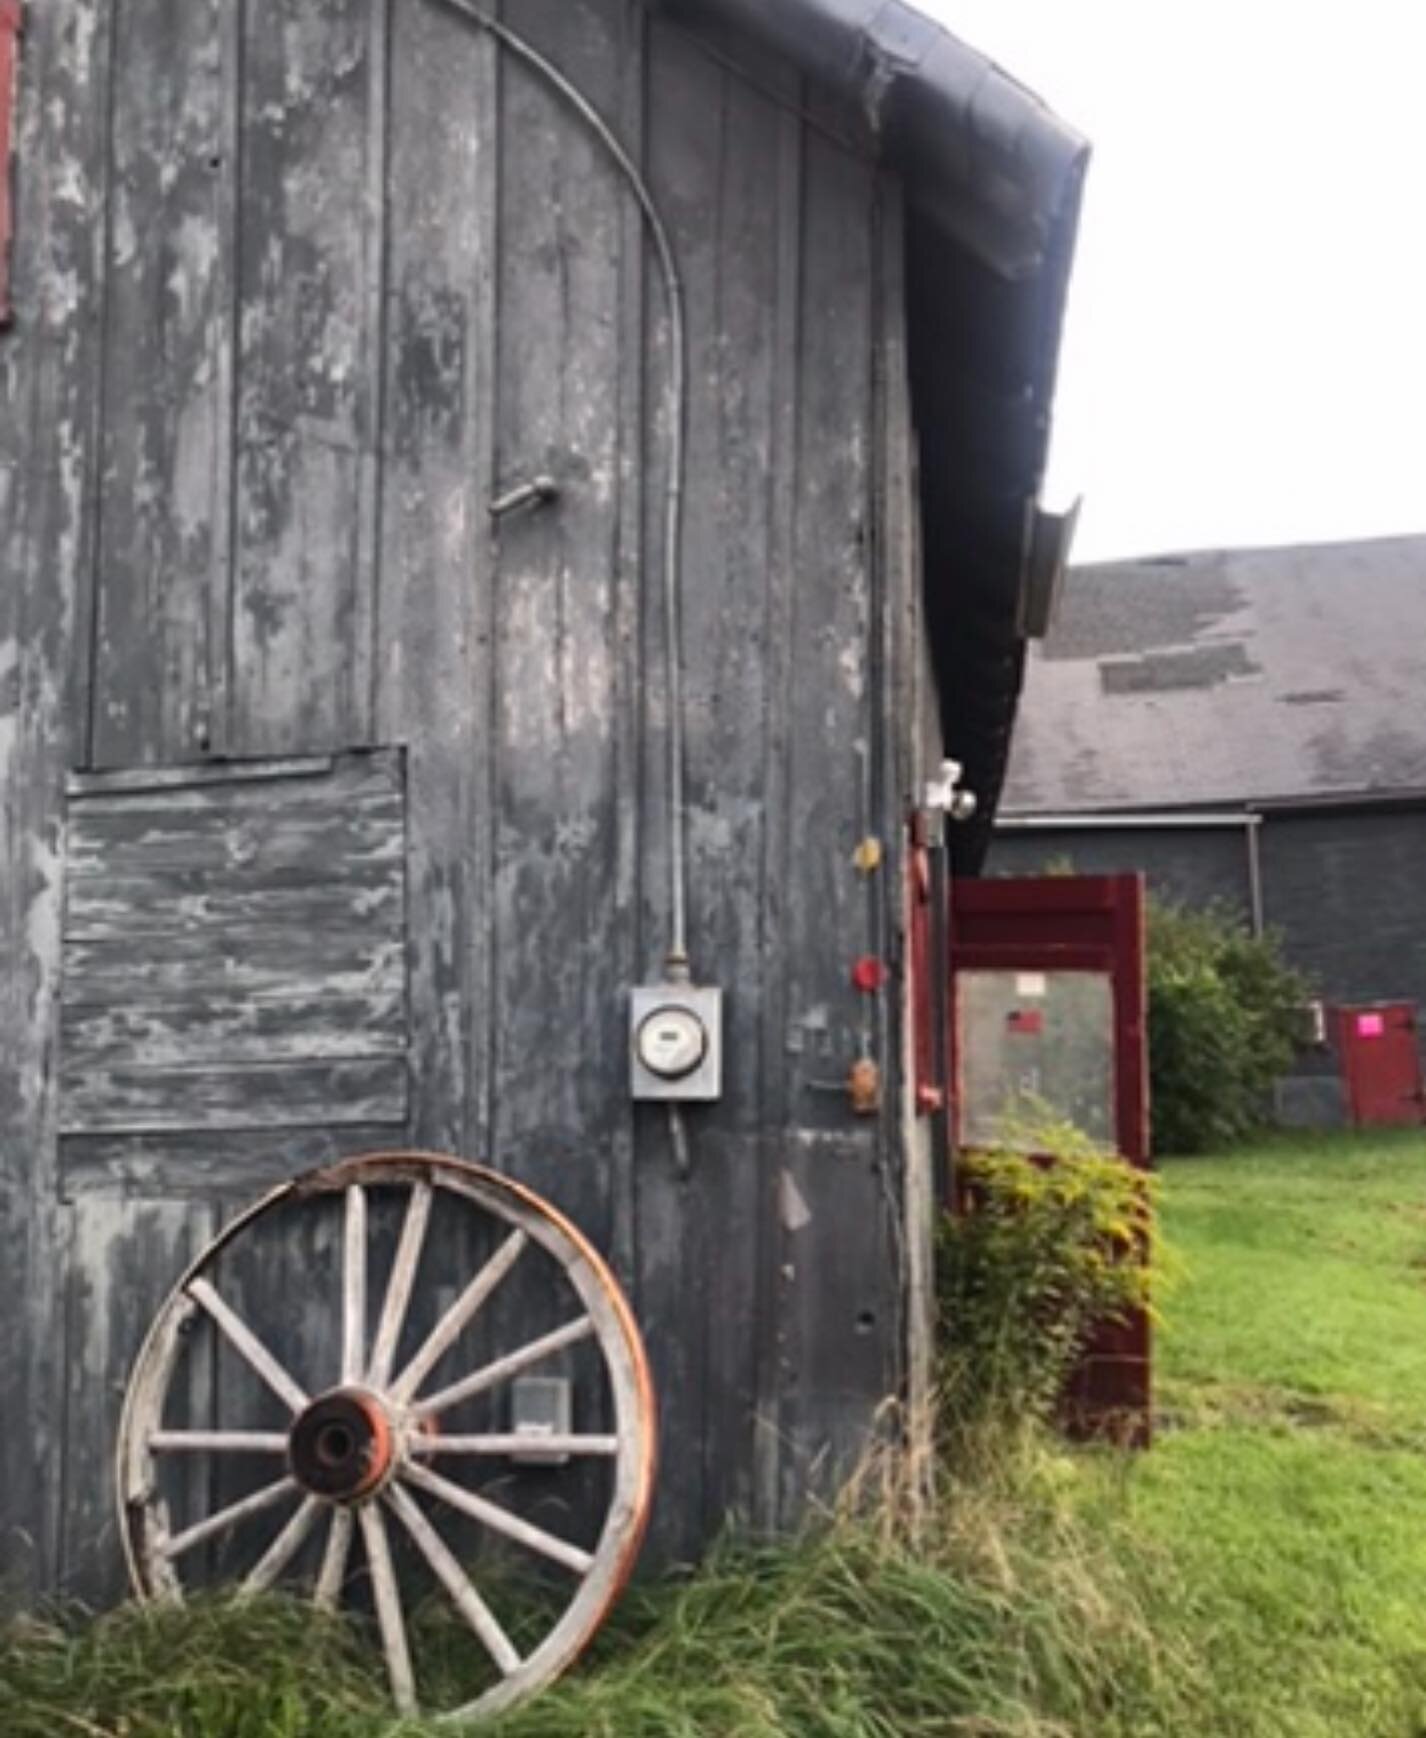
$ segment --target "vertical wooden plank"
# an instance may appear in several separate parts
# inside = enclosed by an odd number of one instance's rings
[[[120,1408],[129,1372],[146,1331],[164,1296],[213,1232],[212,1214],[204,1202],[132,1202],[104,1194],[79,1199],[69,1210],[71,1225],[66,1247],[65,1421],[62,1472],[62,1519],[59,1585],[63,1592],[106,1604],[126,1591],[117,1531],[112,1471]]]
[[[392,19],[388,196],[390,296],[380,488],[380,568],[377,613],[376,717],[379,739],[409,742],[408,770],[413,1139],[423,1145],[482,1157],[489,1127],[489,1043],[494,1019],[489,928],[491,728],[492,551],[486,506],[493,494],[499,69],[493,40],[440,6],[421,4],[395,8]]]
[[[363,193],[383,180],[385,7],[367,0],[313,0],[297,10],[250,5],[244,32],[239,314],[241,341],[235,488],[236,567],[232,621],[232,751],[253,754],[348,746],[368,740],[371,556],[369,448],[380,330],[381,206]]]
[[[803,1208],[783,1220],[787,1234],[782,1305],[787,1342],[780,1412],[784,1442],[780,1505],[788,1520],[801,1508],[814,1477],[832,1481],[863,1440],[875,1406],[894,1384],[895,1261],[887,1226],[880,1120],[854,1121],[838,1084],[856,1056],[869,1054],[886,1073],[873,1005],[851,986],[851,962],[880,946],[879,926],[850,854],[872,821],[878,698],[874,628],[872,373],[876,318],[875,179],[871,166],[809,129],[805,145],[801,343],[798,357],[799,441],[795,533],[794,664],[786,796],[796,889],[787,912],[790,1125],[799,1135],[786,1148],[784,1190]],[[829,1287],[833,1272],[849,1282]]]
[[[221,216],[233,166],[225,124],[228,82],[237,75],[225,50],[224,9],[214,0],[115,0],[112,243],[103,361],[103,480],[98,552],[98,633],[94,672],[93,758],[100,765],[192,758],[213,741],[210,670],[220,623],[214,619],[211,579],[223,579],[228,401],[224,351],[229,340],[227,255]]]
[[[893,1076],[888,1094],[887,1164],[900,1204],[904,1293],[896,1349],[904,1360],[908,1434],[923,1463],[929,1465],[933,1416],[935,1297],[934,1293],[935,1171],[941,1118],[923,1114],[916,1102],[913,962],[908,927],[908,817],[919,801],[921,781],[933,770],[935,745],[927,744],[926,720],[935,716],[933,685],[925,654],[915,436],[909,388],[904,267],[905,246],[903,188],[885,176],[878,187],[877,415],[880,480],[878,495],[878,560],[882,578],[884,781],[880,827],[890,849],[874,893],[888,906],[898,968],[898,994],[886,997],[891,1020],[884,1053]],[[923,969],[940,971],[944,962],[928,956]]]
[[[16,323],[5,338],[0,401],[8,416],[0,490],[0,972],[0,1271],[25,1325],[0,1339],[0,1555],[8,1588],[20,1593],[52,1584],[58,1519],[62,1324],[58,1293],[54,1041],[59,975],[63,769],[73,749],[77,579],[89,551],[88,507],[96,372],[97,234],[102,234],[105,105],[110,45],[99,0],[57,0],[29,15],[19,123],[26,172],[17,190]]]
[[[14,95],[22,14],[20,0],[0,0],[0,330],[10,324],[12,316],[10,270],[13,231],[12,188],[14,129]]]
[[[718,1137],[722,1106],[690,1107],[685,1116],[692,1170],[680,1175],[665,1106],[636,1107],[636,1291],[660,1404],[662,1437],[672,1450],[662,1455],[649,1549],[661,1559],[690,1560],[699,1548],[704,1489],[703,1440],[708,1346],[708,1251],[719,1235],[697,1212],[695,1192],[708,1167],[729,1163],[728,1146]],[[648,262],[645,347],[647,400],[642,442],[644,543],[641,655],[644,680],[640,704],[641,916],[639,977],[661,977],[670,936],[667,734],[670,726],[663,584],[664,512],[672,431],[664,401],[670,366],[670,333],[663,283]],[[714,182],[722,129],[721,78],[681,35],[655,18],[647,38],[645,161],[652,193],[668,224],[701,336],[689,345],[690,362],[711,322],[703,285],[694,282],[688,257],[690,207],[705,217]],[[721,948],[703,918],[695,889],[690,938],[695,969],[712,982],[722,975]],[[696,367],[690,367],[686,430],[690,438],[710,409],[710,397]],[[690,464],[685,472],[686,503],[692,505],[702,491]],[[686,519],[681,553],[691,555],[695,537]],[[682,580],[685,609],[690,587],[685,567]],[[684,646],[691,643],[685,618]]]
[[[502,488],[544,471],[561,486],[557,502],[501,522],[495,594],[497,680],[491,744],[497,777],[494,894],[497,1094],[492,1149],[500,1166],[549,1195],[602,1247],[609,1239],[609,1191],[600,1157],[610,1126],[624,1114],[627,1054],[619,1024],[621,981],[615,898],[617,862],[615,723],[617,672],[614,602],[620,499],[621,298],[626,208],[633,196],[600,140],[566,102],[526,66],[510,60],[503,78],[499,304],[502,312],[496,465]],[[557,64],[603,115],[617,113],[634,18],[622,0],[522,0],[517,23],[523,37]]]
[[[687,1120],[693,1163],[687,1179],[673,1173],[666,1136],[654,1118],[640,1191],[645,1270],[660,1292],[657,1320],[673,1432],[698,1445],[668,1476],[667,1508],[676,1512],[684,1550],[731,1514],[752,1510],[752,1447],[757,1410],[759,1276],[774,1200],[758,1132],[763,1112],[761,1008],[775,966],[765,956],[761,923],[766,827],[764,733],[769,703],[766,643],[781,455],[775,452],[781,189],[767,166],[777,161],[782,121],[777,107],[680,32],[660,31],[651,70],[650,165],[655,195],[668,216],[687,295],[690,382],[683,583],[690,934],[695,966],[727,990],[723,1099],[715,1111],[690,1110]],[[650,734],[650,783],[663,780],[662,722]],[[663,683],[661,604],[651,608],[658,682]]]
[[[547,472],[560,486],[557,502],[500,521],[492,598],[494,681],[488,748],[494,774],[491,902],[484,920],[494,935],[491,1148],[496,1164],[547,1195],[605,1250],[611,1245],[614,1195],[610,1147],[630,1129],[621,998],[627,979],[629,906],[619,904],[621,866],[618,800],[621,553],[626,313],[621,301],[631,284],[626,248],[643,258],[645,238],[628,224],[635,197],[594,131],[534,69],[507,55],[502,68],[498,296],[500,319],[495,470],[500,489]],[[641,9],[625,0],[524,0],[511,19],[527,42],[566,74],[600,113],[615,123],[640,72]],[[517,1286],[496,1299],[491,1320],[523,1336],[532,1300]],[[588,1511],[597,1482],[587,1467],[574,1475]]]
[[[661,287],[650,279],[646,219],[632,198],[625,198],[621,213],[620,274],[618,317],[620,351],[618,517],[612,628],[614,644],[613,746],[615,967],[623,984],[638,982],[647,968],[641,921],[644,844],[641,771],[643,698],[645,683],[642,636],[646,596],[645,559],[652,546],[645,540],[645,504],[650,481],[645,474],[646,419],[657,383],[647,380],[646,325],[649,299],[659,300]],[[638,1312],[640,1275],[637,1257],[637,1140],[635,1111],[621,1091],[608,1134],[607,1163],[610,1210],[609,1260]],[[629,0],[627,43],[617,113],[618,134],[634,162],[644,164],[647,114],[648,17],[640,0]],[[613,1017],[622,1023],[626,1013],[621,1001]]]
[[[768,703],[763,739],[765,805],[768,817],[764,838],[760,945],[766,965],[763,1004],[763,1169],[768,1181],[763,1203],[764,1230],[759,1268],[757,1406],[753,1452],[753,1516],[759,1531],[771,1531],[778,1523],[784,1446],[780,1427],[779,1398],[790,1350],[780,1301],[786,1285],[790,1243],[798,1228],[798,1196],[784,1186],[785,1128],[789,1113],[789,1069],[794,1065],[787,976],[789,887],[793,850],[789,796],[792,673],[794,666],[797,500],[800,471],[798,377],[803,307],[802,225],[805,135],[795,110],[780,115],[776,165],[779,213],[776,300],[771,554],[765,627]]]

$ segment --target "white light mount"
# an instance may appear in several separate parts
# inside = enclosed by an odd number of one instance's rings
[[[630,1003],[631,1091],[635,1101],[711,1102],[721,1096],[722,1054],[722,991],[718,988],[674,980],[633,988]]]

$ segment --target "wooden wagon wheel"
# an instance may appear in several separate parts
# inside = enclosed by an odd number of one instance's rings
[[[178,1598],[201,1578],[188,1567],[238,1530],[282,1525],[238,1582],[239,1593],[259,1593],[298,1573],[300,1558],[312,1558],[306,1579],[317,1606],[334,1609],[347,1591],[363,1592],[373,1605],[394,1701],[403,1713],[417,1709],[416,1681],[392,1539],[448,1599],[493,1662],[496,1682],[447,1714],[453,1719],[498,1711],[549,1684],[579,1655],[622,1590],[639,1549],[651,1501],[656,1443],[655,1405],[646,1357],[631,1311],[608,1267],[575,1227],[535,1193],[489,1170],[445,1156],[402,1152],[356,1158],[291,1180],[246,1211],[198,1256],[163,1303],[142,1346],[125,1398],[116,1455],[121,1529],[132,1581],[140,1599]],[[324,1200],[340,1217],[340,1298],[333,1303],[341,1355],[329,1386],[309,1393],[214,1282],[217,1265],[276,1212]],[[613,1430],[533,1437],[497,1430],[458,1434],[446,1424],[478,1395],[486,1406],[513,1378],[580,1344],[598,1349]],[[606,1469],[608,1497],[596,1543],[583,1548],[461,1481],[455,1471],[508,1465],[534,1446],[537,1458]],[[523,1657],[446,1535],[471,1523],[575,1581],[552,1625]],[[461,1341],[517,1266],[541,1250],[572,1297],[557,1326],[471,1367]],[[216,1343],[276,1399],[283,1428],[255,1429],[251,1416],[225,1418],[221,1384],[200,1429],[170,1421],[194,1328],[206,1320]],[[499,1239],[410,1350],[412,1305],[430,1225],[456,1210],[480,1216]],[[266,1456],[262,1484],[235,1500],[217,1500],[213,1475],[196,1512],[174,1529],[169,1470],[251,1464]],[[373,1333],[368,1331],[373,1201],[399,1214],[400,1227]],[[358,1532],[366,1561],[366,1577],[348,1574]],[[449,1375],[437,1387],[430,1383],[438,1365]]]

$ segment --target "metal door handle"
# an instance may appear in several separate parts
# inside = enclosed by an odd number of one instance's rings
[[[492,519],[498,519],[509,513],[530,505],[542,505],[557,499],[560,487],[552,477],[542,474],[509,489],[490,502],[487,510]]]

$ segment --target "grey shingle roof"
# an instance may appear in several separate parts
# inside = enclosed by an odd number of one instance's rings
[[[1048,639],[1031,653],[1002,808],[1005,813],[1079,812],[1294,799],[1426,789],[1426,536],[1316,546],[1213,552],[1081,567],[1069,574],[1057,621]]]

